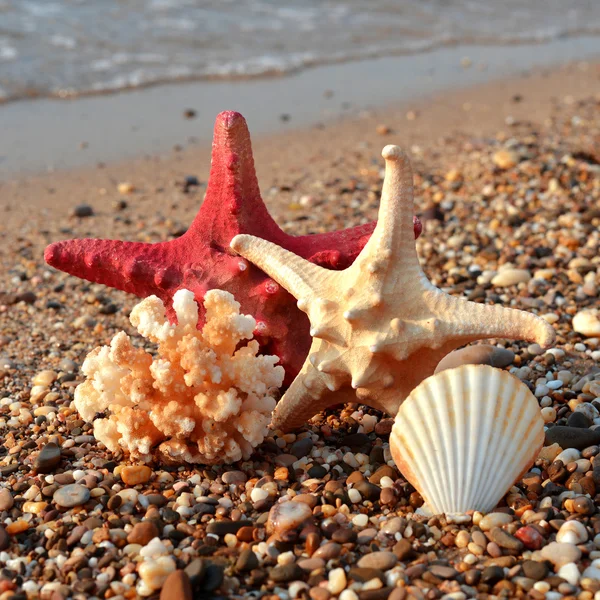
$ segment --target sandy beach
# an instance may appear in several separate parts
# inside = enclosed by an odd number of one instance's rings
[[[4,172],[0,184],[0,314],[1,436],[0,483],[0,599],[138,598],[140,589],[149,598],[310,598],[314,600],[512,598],[597,600],[600,596],[600,428],[600,338],[573,331],[572,316],[597,306],[600,283],[600,62],[589,60],[536,69],[514,76],[344,114],[311,124],[282,121],[276,132],[253,134],[254,159],[264,201],[283,230],[296,235],[328,231],[366,223],[376,218],[382,179],[381,147],[393,143],[405,148],[414,164],[416,210],[425,225],[417,246],[424,272],[435,285],[453,295],[535,312],[554,325],[558,338],[549,352],[534,344],[497,340],[498,345],[515,353],[509,369],[539,398],[549,428],[568,425],[574,438],[549,437],[542,455],[485,522],[476,514],[462,524],[413,514],[423,501],[392,464],[389,454],[390,417],[358,404],[321,414],[294,434],[272,433],[249,460],[230,466],[133,469],[122,473],[128,457],[112,454],[92,437],[93,426],[81,419],[73,405],[74,388],[84,380],[79,368],[88,352],[122,330],[139,339],[127,318],[137,298],[57,272],[42,261],[45,245],[61,239],[91,237],[151,242],[174,239],[187,229],[202,201],[210,165],[210,147],[200,134],[196,144],[182,137],[171,151],[41,173]],[[307,522],[285,524],[274,538],[266,529],[270,508],[286,495],[311,507]],[[492,285],[492,278],[503,269],[523,269],[528,275],[517,285]],[[207,126],[217,116],[203,113],[184,122],[188,138]],[[566,522],[582,525],[563,547],[552,546]],[[73,485],[74,501],[61,506],[60,489]],[[196,177],[200,185],[184,186],[188,177]],[[253,115],[244,113],[252,133]]]

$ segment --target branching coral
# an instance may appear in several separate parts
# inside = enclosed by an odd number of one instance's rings
[[[274,396],[284,377],[283,367],[276,365],[279,357],[258,355],[259,345],[255,339],[242,346],[242,340],[251,340],[256,323],[253,317],[239,313],[240,305],[229,292],[214,289],[205,294],[204,305],[206,322],[201,331],[197,330],[198,310],[192,291],[180,290],[174,296],[173,307],[179,324],[169,324],[162,301],[154,295],[145,299],[133,309],[130,318],[132,324],[144,338],[158,344],[158,355],[155,359],[146,350],[134,347],[128,335],[121,331],[112,340],[110,346],[97,347],[86,357],[82,369],[88,379],[75,390],[75,405],[84,420],[94,423],[94,435],[113,452],[124,450],[134,458],[149,461],[155,455],[165,461],[175,463],[205,463],[232,462],[249,457],[255,447],[263,441],[276,402]]]

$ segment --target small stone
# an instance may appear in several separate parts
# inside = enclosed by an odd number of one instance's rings
[[[7,549],[10,545],[10,538],[9,534],[5,530],[4,526],[0,525],[0,551],[3,551]]]
[[[170,574],[176,570],[176,565],[174,559],[169,556],[159,556],[155,559],[147,559],[138,565],[138,572],[145,585],[151,590],[157,590],[161,588]]]
[[[334,542],[330,542],[325,544],[320,547],[313,553],[312,558],[320,558],[327,561],[333,558],[337,558],[341,552],[341,545]]]
[[[307,504],[300,502],[285,502],[276,504],[270,510],[267,522],[267,530],[275,535],[279,535],[290,530],[299,529],[300,525],[312,517],[312,510]]]
[[[252,525],[252,521],[248,520],[240,520],[236,521],[226,520],[214,521],[208,524],[206,530],[208,533],[220,536],[224,536],[228,534],[235,534],[243,527],[247,527]]]
[[[144,546],[150,542],[154,538],[159,536],[159,531],[156,525],[151,521],[147,520],[136,524],[134,526],[127,536],[127,542],[131,544],[137,544]]]
[[[593,422],[583,413],[578,411],[572,413],[567,420],[567,426],[571,427],[582,428],[587,428],[591,426]]]
[[[314,465],[308,469],[307,473],[310,478],[322,479],[328,474],[327,470],[321,465]]]
[[[531,275],[528,270],[520,269],[507,268],[498,272],[498,273],[491,281],[491,285],[498,287],[507,287],[527,282],[531,279]]]
[[[292,498],[292,502],[300,502],[308,505],[311,510],[317,505],[318,501],[317,497],[312,494],[303,493],[305,494],[298,494]]]
[[[506,149],[500,149],[493,154],[492,159],[494,164],[499,168],[503,170],[509,169],[517,165],[519,161],[519,156],[514,151]]]
[[[588,540],[588,533],[586,527],[580,521],[571,520],[564,523],[560,528],[556,536],[556,541],[562,543],[572,544],[576,545],[584,543]]]
[[[132,183],[128,182],[120,182],[117,187],[119,194],[121,194],[125,195],[133,193],[135,191],[135,187]]]
[[[169,574],[163,585],[160,596],[160,600],[193,600],[192,586],[189,578],[185,571],[181,570],[176,570]]]
[[[353,580],[361,583],[365,583],[374,579],[378,579],[384,584],[386,580],[384,572],[378,569],[368,568],[352,567],[349,572],[349,577]]]
[[[331,594],[338,595],[345,589],[347,582],[346,576],[345,572],[343,568],[337,568],[333,569],[329,572],[327,588]]]
[[[127,466],[120,470],[120,474],[121,478],[125,484],[133,486],[148,482],[152,474],[152,470],[150,467],[143,465],[136,465],[132,466]]]
[[[561,566],[557,573],[558,577],[562,578],[570,584],[576,586],[579,582],[581,576],[578,567],[575,563],[568,563]]]
[[[0,512],[10,510],[14,504],[14,500],[12,495],[8,489],[2,488],[0,491]]]
[[[389,435],[393,427],[394,419],[389,418],[385,418],[377,422],[374,429],[376,436],[382,436]]]
[[[545,446],[549,446],[556,443],[563,449],[574,448],[580,450],[593,445],[600,444],[600,429],[593,430],[575,427],[561,426],[558,425],[547,429],[545,436]]]
[[[75,206],[72,213],[74,217],[83,218],[90,217],[94,215],[94,211],[92,206],[85,204],[81,204]]]
[[[276,583],[283,583],[291,581],[304,579],[306,573],[295,562],[283,565],[279,565],[270,570],[269,578]]]
[[[290,453],[299,459],[305,457],[309,455],[314,445],[310,436],[302,439],[295,441],[292,445],[290,449]]]
[[[6,533],[12,536],[17,535],[24,532],[28,530],[30,526],[29,522],[22,519],[13,522],[5,526]]]
[[[429,572],[433,574],[436,577],[446,580],[455,579],[459,573],[455,569],[449,566],[439,565],[433,565],[429,568]]]
[[[393,550],[395,555],[399,561],[404,561],[412,556],[413,552],[412,543],[408,539],[402,538],[394,545]]]
[[[525,576],[536,581],[544,580],[547,575],[549,571],[547,566],[545,562],[541,562],[529,560],[525,560],[522,565],[523,572]]]
[[[574,545],[570,543],[551,542],[551,543],[543,547],[540,552],[543,558],[551,562],[556,568],[560,568],[564,564],[572,562],[577,562],[581,557],[581,551]]]
[[[363,480],[358,482],[354,485],[354,489],[358,490],[363,498],[371,501],[375,501],[379,499],[382,489],[378,486]]]
[[[52,472],[60,463],[61,459],[61,449],[56,443],[50,442],[45,445],[35,459],[35,468],[37,472],[43,474]]]
[[[447,369],[458,367],[467,364],[477,364],[488,365],[499,368],[504,368],[512,363],[515,355],[513,351],[486,344],[479,344],[453,351],[444,357],[438,364],[435,370],[435,374]]]
[[[486,515],[481,519],[479,523],[479,527],[484,531],[488,531],[495,527],[501,527],[512,522],[514,517],[506,513],[494,512],[496,513],[490,513]]]
[[[235,569],[238,572],[246,572],[258,568],[259,564],[259,561],[257,556],[252,549],[246,547],[240,554],[236,562]]]
[[[394,489],[390,487],[391,488],[386,488],[382,489],[380,497],[380,504],[388,506],[392,506],[396,504],[398,499],[397,498]]]
[[[497,566],[490,566],[485,568],[482,572],[481,577],[481,581],[484,583],[491,584],[495,583],[504,579],[504,568]]]
[[[201,588],[204,593],[209,593],[218,589],[223,582],[224,576],[224,566],[212,563],[211,563],[206,566],[204,576],[201,583]]]
[[[189,563],[184,570],[188,576],[190,581],[193,588],[196,588],[201,582],[204,576],[206,565],[205,561],[201,558],[196,558]]]
[[[67,485],[60,488],[54,493],[53,498],[54,502],[60,506],[67,508],[70,508],[84,504],[90,499],[90,493],[89,489],[82,485],[78,484],[70,484],[72,485]]]
[[[56,380],[57,376],[56,372],[52,370],[44,370],[39,372],[34,376],[31,383],[35,386],[39,385],[40,386],[48,387]]]
[[[374,552],[365,555],[357,562],[357,566],[361,568],[371,568],[386,571],[392,568],[397,563],[398,559],[394,553],[386,551],[379,551],[378,552]]]
[[[517,530],[515,537],[520,540],[527,549],[532,550],[539,550],[542,546],[544,542],[544,537],[540,534],[538,530],[533,527],[529,526],[525,526]]]
[[[301,567],[304,571],[311,572],[315,570],[324,568],[325,564],[324,560],[320,558],[315,558],[311,557],[311,558],[300,559],[297,564]]]
[[[393,480],[396,480],[398,477],[398,472],[392,467],[388,465],[384,465],[380,467],[370,476],[368,481],[373,484],[380,484],[382,477],[388,477]]]
[[[496,528],[491,529],[490,534],[492,541],[502,548],[505,548],[511,550],[521,551],[523,547],[523,543],[518,539],[502,529],[498,527],[494,527]]]
[[[233,471],[228,471],[223,474],[221,478],[224,484],[228,485],[245,483],[247,480],[247,476],[244,472],[240,471],[236,471],[232,470]]]
[[[266,500],[269,496],[269,492],[262,488],[258,487],[254,487],[250,493],[250,497],[253,503],[257,503]]]
[[[572,324],[573,330],[578,333],[580,333],[587,337],[595,337],[600,336],[600,311],[597,309],[586,309],[580,311],[573,316]]]

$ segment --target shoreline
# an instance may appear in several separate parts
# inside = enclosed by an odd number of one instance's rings
[[[223,109],[236,109],[248,118],[254,135],[268,135],[284,130],[311,127],[318,123],[330,124],[341,117],[355,117],[365,111],[410,102],[513,77],[520,77],[526,72],[550,68],[574,62],[600,60],[600,36],[556,40],[549,43],[508,46],[460,46],[443,48],[416,55],[393,56],[315,67],[288,76],[253,80],[209,81],[165,85],[111,95],[68,99],[33,99],[0,105],[0,181],[50,171],[86,167],[98,162],[113,163],[146,155],[163,156],[175,146],[190,147],[209,142],[215,115]],[[188,109],[196,110],[195,120],[184,119],[183,112]]]

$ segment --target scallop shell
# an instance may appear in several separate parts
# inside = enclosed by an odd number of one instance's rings
[[[473,510],[489,513],[508,490],[532,465],[544,443],[543,421],[537,401],[526,385],[507,372],[484,365],[464,365],[458,368],[446,370],[426,379],[414,389],[398,411],[390,438],[391,453],[401,472],[420,493],[433,513],[461,513]]]

